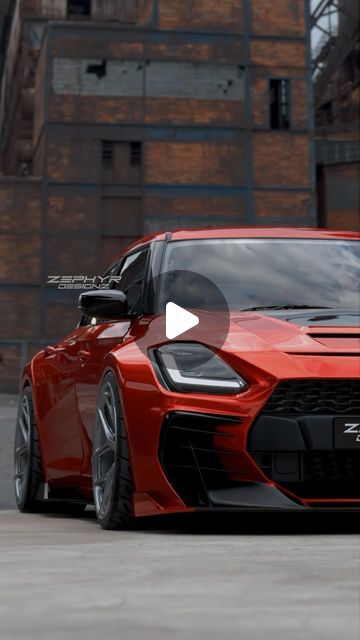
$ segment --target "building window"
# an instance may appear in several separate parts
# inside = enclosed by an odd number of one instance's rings
[[[102,169],[102,181],[106,184],[140,184],[142,179],[142,142],[132,141],[102,141],[101,151]]]
[[[135,166],[141,166],[142,164],[142,143],[140,142],[131,142],[130,145],[130,165]]]
[[[111,167],[113,162],[114,143],[110,141],[103,141],[102,146],[102,162],[104,167]]]
[[[286,79],[270,79],[270,129],[279,129],[286,130],[290,128],[290,80]]]
[[[67,7],[67,16],[91,16],[91,0],[68,0]]]

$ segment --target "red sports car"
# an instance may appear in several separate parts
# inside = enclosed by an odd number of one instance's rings
[[[130,526],[136,516],[207,510],[354,510],[360,506],[360,342],[359,319],[360,247],[356,233],[308,229],[227,228],[159,233],[135,243],[114,262],[105,276],[107,285],[81,294],[79,305],[82,316],[78,326],[63,341],[38,353],[24,369],[16,430],[15,457],[15,489],[20,511],[81,509],[93,502],[100,525],[108,530]]]

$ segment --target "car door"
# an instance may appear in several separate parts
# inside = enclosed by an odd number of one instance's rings
[[[81,337],[81,343],[79,353],[79,363],[76,382],[76,396],[84,450],[84,462],[83,471],[84,475],[91,476],[92,438],[95,418],[97,394],[103,367],[103,360],[107,353],[122,343],[131,326],[131,322],[136,322],[141,311],[141,307],[147,276],[150,251],[148,246],[126,255],[119,266],[118,280],[112,287],[123,291],[127,295],[129,315],[133,313],[132,317],[126,316],[122,319],[115,321],[108,321],[104,319],[87,319],[88,323]]]
[[[96,331],[98,328],[81,321],[78,327],[58,344],[45,349],[41,363],[41,376],[38,375],[38,394],[43,399],[40,404],[44,463],[48,471],[49,479],[65,484],[74,482],[74,478],[79,477],[83,466],[85,449],[76,391],[76,383],[78,376],[79,367],[83,366],[84,360],[81,349],[89,331]],[[110,277],[118,272],[121,265],[117,264],[103,277]]]
[[[80,344],[79,339],[84,329],[80,327],[55,346],[47,347],[44,352],[39,367],[40,373],[37,377],[37,395],[42,398],[39,406],[44,462],[50,480],[70,482],[80,474],[83,462],[83,445],[80,435],[78,414],[75,390],[75,381],[78,365]]]

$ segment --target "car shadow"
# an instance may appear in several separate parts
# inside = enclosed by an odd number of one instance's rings
[[[179,516],[165,516],[150,519],[154,522],[138,523],[137,531],[165,534],[178,533],[196,535],[277,535],[352,534],[360,532],[360,521],[359,514],[349,513],[345,514],[335,513],[315,513],[303,514],[271,512],[264,513],[244,512],[242,513],[190,514]]]
[[[137,533],[165,535],[177,534],[190,535],[256,535],[260,536],[269,535],[322,535],[355,534],[360,533],[360,522],[359,513],[351,512],[318,512],[302,513],[280,512],[223,512],[211,513],[207,512],[172,515],[167,515],[139,518],[129,530],[136,531]],[[94,510],[88,509],[85,513],[76,518],[88,521],[89,526],[98,526]],[[47,518],[75,518],[71,514],[42,514]]]

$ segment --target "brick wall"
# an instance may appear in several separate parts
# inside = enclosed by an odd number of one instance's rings
[[[255,186],[305,188],[310,189],[309,160],[309,138],[307,134],[295,134],[288,136],[281,133],[270,132],[256,132],[253,137],[253,152],[254,182]]]
[[[47,290],[44,283],[48,274],[97,274],[135,237],[154,230],[187,227],[254,224],[307,225],[314,224],[314,192],[310,127],[309,78],[304,0],[195,0],[136,0],[95,2],[92,19],[47,23],[48,18],[65,19],[66,0],[21,0],[21,14],[33,39],[35,67],[28,67],[35,78],[35,110],[33,126],[33,170],[39,181],[0,182],[0,301],[10,310],[0,329],[0,340],[29,339],[33,344],[41,339],[51,342],[72,329],[77,321],[76,298]],[[270,79],[283,78],[290,80],[290,130],[270,130]],[[8,345],[6,352],[0,342],[0,351],[6,364],[0,366],[0,388],[15,382],[20,356],[19,345]],[[140,165],[131,159],[132,144],[140,145]],[[21,123],[11,123],[14,137]],[[26,51],[31,51],[31,39],[28,35]],[[15,71],[15,84],[22,79]],[[7,150],[11,157],[14,143]]]
[[[0,307],[3,311],[0,326],[0,390],[10,390],[15,388],[18,382],[21,347],[16,343],[10,343],[9,341],[33,340],[39,337],[39,300],[41,237],[41,182],[37,180],[8,179],[0,178]]]

